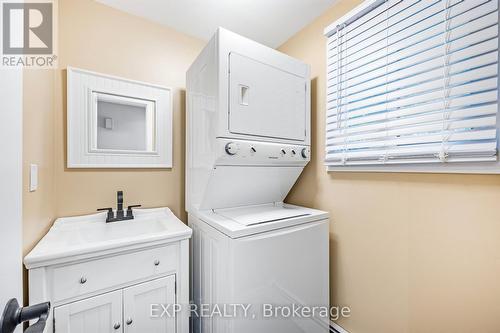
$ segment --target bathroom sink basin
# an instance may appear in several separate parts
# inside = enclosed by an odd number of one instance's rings
[[[106,213],[101,213],[83,216],[71,217],[57,219],[47,234],[24,259],[25,265],[29,268],[37,267],[48,262],[59,263],[74,260],[74,258],[91,257],[104,251],[108,253],[121,251],[131,248],[138,248],[142,246],[150,246],[155,244],[172,242],[184,238],[189,238],[192,232],[190,228],[183,223],[167,208],[158,208],[154,209],[134,209],[135,219],[116,222],[106,223]]]
[[[149,235],[153,235],[166,232],[168,229],[168,225],[161,219],[152,218],[142,221],[133,220],[129,221],[122,221],[123,223],[115,222],[107,224],[100,224],[97,226],[90,228],[81,228],[79,234],[80,238],[76,240],[85,243],[94,243],[99,242],[142,237]]]

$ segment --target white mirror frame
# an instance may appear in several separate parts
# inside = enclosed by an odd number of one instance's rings
[[[67,67],[67,168],[172,168],[172,92],[170,88],[97,73],[80,69]],[[97,106],[99,101],[104,101],[128,105],[145,107],[146,113],[146,120],[150,129],[146,139],[147,149],[143,151],[131,150],[101,149],[97,147]]]

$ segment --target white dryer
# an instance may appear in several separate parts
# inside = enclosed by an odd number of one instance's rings
[[[187,72],[186,161],[186,206],[189,224],[193,229],[192,252],[192,300],[200,308],[230,307],[238,304],[249,306],[246,311],[233,316],[212,311],[193,318],[193,331],[205,333],[304,332],[311,333],[328,332],[328,318],[321,316],[319,312],[297,316],[297,312],[287,315],[287,311],[298,308],[315,309],[329,307],[329,267],[328,214],[321,211],[282,203],[309,160],[310,146],[310,89],[309,66],[277,51],[220,28]]]

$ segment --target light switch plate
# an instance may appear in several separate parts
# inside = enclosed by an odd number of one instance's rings
[[[30,192],[33,192],[37,190],[38,186],[38,165],[36,164],[31,164],[30,167]]]

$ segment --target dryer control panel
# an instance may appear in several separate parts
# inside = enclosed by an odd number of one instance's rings
[[[295,145],[275,143],[255,141],[239,140],[235,140],[223,138],[217,139],[217,154],[216,165],[277,165],[304,166],[310,161],[310,147],[303,145]]]

